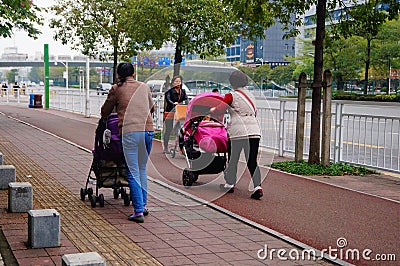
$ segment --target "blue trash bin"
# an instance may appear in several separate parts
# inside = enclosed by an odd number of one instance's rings
[[[30,95],[29,100],[29,108],[33,108],[34,104],[34,94],[30,94],[29,97]]]

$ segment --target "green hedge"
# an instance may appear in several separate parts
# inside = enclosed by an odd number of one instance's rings
[[[335,100],[342,100],[363,101],[368,101],[389,102],[400,102],[400,94],[389,94],[391,95],[386,94],[368,95],[358,94],[354,94],[340,93],[336,92],[332,94],[332,99]]]

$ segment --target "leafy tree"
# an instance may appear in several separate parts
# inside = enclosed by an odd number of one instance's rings
[[[294,62],[284,66],[278,66],[271,70],[269,74],[269,79],[274,81],[280,84],[288,83],[290,81],[295,77],[296,78],[298,78],[298,76],[296,77],[294,76],[294,72],[297,66]]]
[[[132,32],[141,49],[160,49],[165,42],[169,41],[175,44],[174,67],[174,76],[180,72],[180,64],[184,55],[189,54],[197,54],[202,58],[219,55],[224,52],[224,47],[233,43],[238,33],[233,26],[236,25],[232,19],[231,9],[218,0],[172,0],[168,1],[162,0],[127,0],[127,5],[131,7],[123,16],[125,20],[126,31]]]
[[[13,29],[18,29],[26,31],[29,37],[37,38],[37,36],[41,32],[35,27],[38,25],[42,25],[42,18],[37,15],[40,10],[40,8],[33,4],[32,1],[26,0],[0,0],[0,11],[2,16],[0,24],[0,35],[4,38],[11,37]]]
[[[6,77],[9,83],[10,83],[14,82],[16,78],[18,75],[18,70],[16,69],[12,69],[6,72]]]
[[[358,36],[364,38],[366,41],[366,51],[363,60],[365,64],[365,71],[364,78],[365,82],[364,87],[364,94],[367,94],[368,90],[369,69],[371,62],[371,57],[372,41],[377,38],[380,29],[385,22],[389,19],[393,19],[398,17],[399,5],[396,1],[369,0],[348,10],[349,19],[344,20],[339,24],[338,31],[340,35],[346,38],[350,36]],[[384,3],[387,5],[387,10],[382,9]]]
[[[269,65],[266,64],[258,67],[238,66],[238,69],[243,72],[255,83],[260,85],[261,87],[261,83],[263,83],[269,78],[271,71],[271,69]]]
[[[296,79],[298,79],[301,73],[303,72],[307,75],[307,79],[311,79],[313,76],[313,70],[314,72],[313,65],[314,59],[311,57],[310,56],[306,57],[303,56],[300,63],[296,65],[293,73],[293,77]]]
[[[135,48],[133,39],[126,30],[127,26],[123,16],[131,7],[123,0],[119,1],[99,0],[83,0],[79,1],[71,0],[57,0],[56,4],[50,9],[57,17],[51,20],[50,27],[57,30],[54,36],[55,40],[59,40],[64,44],[70,44],[73,49],[79,50],[85,55],[93,57],[97,57],[101,60],[106,60],[111,56],[114,64],[113,69],[115,74],[118,59],[126,59],[133,54]]]
[[[259,25],[266,26],[271,19],[270,14],[273,11],[273,16],[284,25],[284,30],[288,31],[287,36],[296,35],[299,31],[298,27],[303,23],[300,19],[293,21],[289,14],[297,14],[299,17],[316,4],[316,34],[314,42],[315,47],[314,54],[314,75],[312,85],[313,92],[312,95],[311,126],[309,158],[308,163],[320,163],[320,129],[322,80],[324,55],[325,24],[328,12],[327,11],[344,5],[345,1],[337,0],[304,0],[300,1],[296,0],[284,0],[270,1],[266,0],[256,1],[224,0],[227,5],[231,5],[235,13],[237,20],[250,26]],[[382,0],[381,3],[389,5],[389,16],[392,17],[397,15],[399,7],[399,3],[394,0]],[[243,12],[243,10],[252,10],[255,12]],[[358,2],[353,0],[353,3]],[[263,15],[268,13],[268,16]]]
[[[374,67],[375,73],[383,78],[388,77],[389,73],[389,69],[396,69],[396,70],[400,68],[400,44],[398,41],[400,34],[400,20],[393,20],[383,24],[377,36],[377,40],[375,42],[375,47],[374,52],[372,55],[372,60]],[[386,92],[390,93],[389,91]]]
[[[325,56],[325,65],[327,69],[332,69],[333,77],[336,82],[338,90],[344,90],[344,81],[358,79],[360,71],[363,67],[360,54],[365,46],[363,40],[357,37],[354,37],[347,39],[342,38],[338,39],[332,38],[328,35],[325,40]]]
[[[268,64],[264,64],[264,65],[257,67],[254,72],[255,72],[255,80],[253,80],[257,83],[261,83],[261,80],[265,80],[270,79],[271,74],[272,70],[270,66]]]
[[[325,32],[325,21],[327,12],[327,0],[300,1],[292,0],[266,1],[268,0],[258,1],[223,0],[227,5],[231,5],[235,11],[236,20],[248,25],[251,27],[260,25],[267,26],[275,17],[283,26],[283,30],[288,31],[287,36],[295,35],[299,32],[298,28],[302,23],[301,19],[295,20],[287,14],[296,14],[300,16],[316,4],[316,32],[314,58],[314,77],[312,85],[313,92],[312,95],[312,106],[311,129],[309,159],[309,163],[320,163],[320,124],[321,102],[321,94],[323,67],[323,47]],[[338,1],[331,1],[330,6],[335,6]],[[256,37],[263,37],[264,32],[255,32],[261,35]],[[243,12],[243,10],[252,10],[255,12]],[[271,12],[273,13],[271,17]]]
[[[44,74],[44,68],[42,67],[32,67],[28,75],[29,75],[29,78],[31,81],[38,82],[41,80],[43,80]]]

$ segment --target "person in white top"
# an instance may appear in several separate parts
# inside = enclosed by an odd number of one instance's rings
[[[236,70],[231,73],[229,80],[234,91],[225,95],[222,103],[216,107],[211,108],[210,112],[225,112],[227,108],[231,116],[231,122],[228,131],[230,137],[228,158],[229,158],[228,166],[224,176],[226,183],[220,185],[221,190],[231,193],[233,193],[237,178],[237,167],[241,151],[244,150],[247,166],[251,174],[254,188],[251,198],[256,199],[260,199],[263,195],[263,191],[261,185],[261,175],[257,161],[259,145],[261,134],[260,126],[256,117],[257,111],[254,102],[254,98],[246,88],[248,81],[247,75],[239,70]]]

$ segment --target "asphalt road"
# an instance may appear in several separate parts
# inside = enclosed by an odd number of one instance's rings
[[[187,192],[210,201],[231,211],[318,249],[337,249],[332,254],[359,265],[379,265],[378,261],[358,260],[353,260],[346,258],[346,251],[350,249],[357,249],[361,253],[368,248],[372,253],[368,255],[372,258],[378,254],[395,254],[400,261],[400,203],[336,187],[309,179],[288,174],[262,167],[264,197],[259,201],[250,199],[249,182],[251,177],[242,163],[238,170],[242,175],[236,188],[235,193],[222,195],[218,188],[219,184],[223,182],[222,175],[205,175],[199,177],[199,182],[190,189],[186,189]],[[29,123],[80,145],[89,149],[93,149],[94,135],[97,118],[85,118],[79,115],[51,110],[33,109],[4,105],[0,105],[1,112]],[[174,159],[162,154],[161,143],[155,140],[148,168],[148,175],[182,189],[181,180],[182,170],[185,166],[184,157],[179,155]],[[261,158],[262,164],[272,160],[271,155],[262,154]],[[398,265],[398,261],[390,263],[386,261],[383,265]],[[86,181],[86,177],[82,177],[82,185]],[[345,241],[347,245],[342,246]]]

